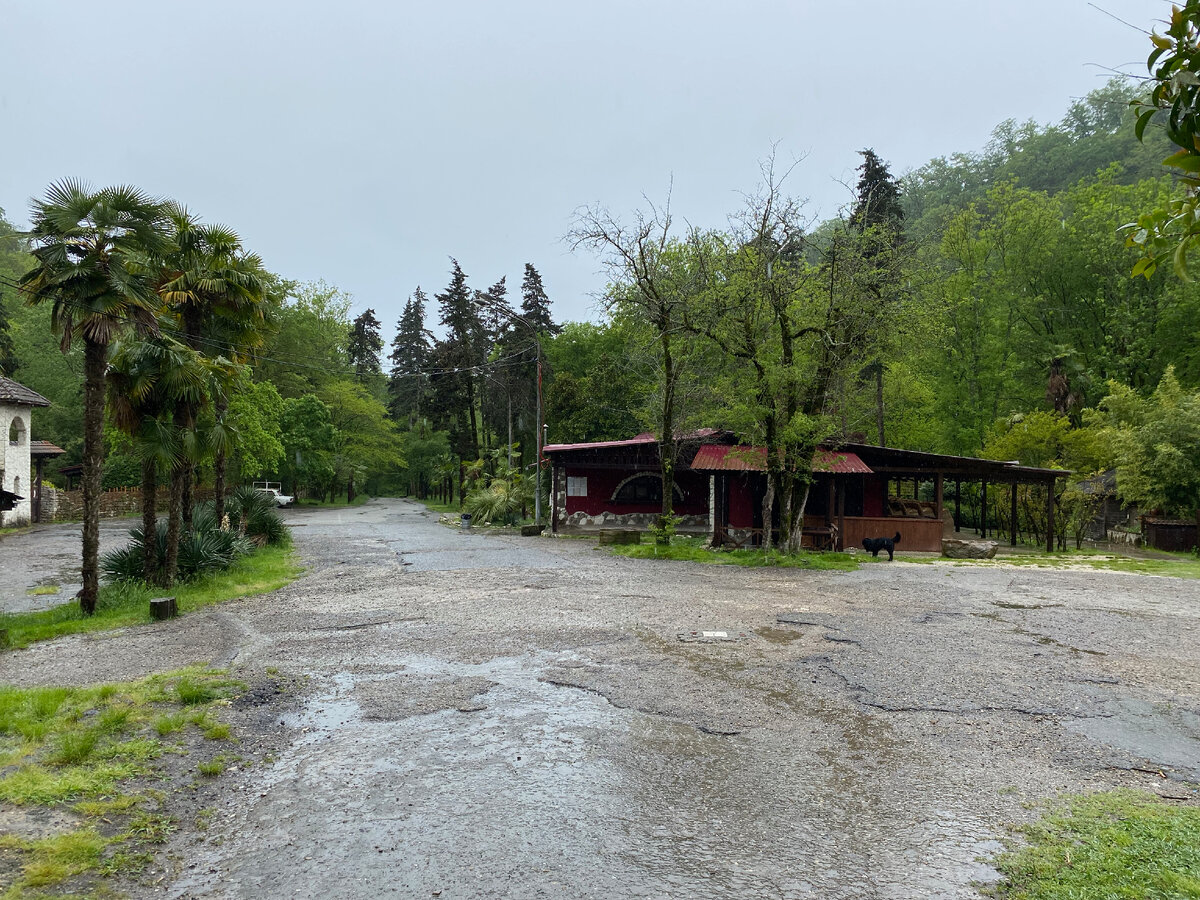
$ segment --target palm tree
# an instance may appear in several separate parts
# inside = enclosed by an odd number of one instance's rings
[[[239,366],[262,343],[271,279],[257,254],[246,253],[236,232],[224,226],[199,223],[186,209],[177,206],[170,211],[175,247],[164,261],[157,288],[167,309],[176,317],[187,345],[213,359],[216,376],[211,388],[216,426],[209,435],[214,453],[215,510],[218,521],[223,517],[226,461],[231,436],[223,420],[228,404],[227,389]],[[192,468],[189,463],[183,482],[183,516],[190,520],[190,476]],[[184,427],[195,428],[195,406],[183,410]]]
[[[165,231],[167,206],[135,188],[123,185],[95,191],[82,181],[68,180],[52,184],[43,199],[32,203],[32,229],[26,234],[36,264],[20,281],[30,304],[52,302],[51,326],[61,337],[61,349],[67,353],[77,338],[84,343],[84,411],[82,584],[80,603],[84,614],[94,614],[98,596],[99,504],[103,450],[102,437],[106,369],[110,344],[129,328],[151,333],[157,330],[155,312],[160,305],[145,264],[147,259],[165,252],[170,242]]]
[[[117,428],[134,438],[142,461],[142,532],[144,536],[154,536],[157,523],[157,484],[160,471],[174,472],[183,454],[180,437],[170,414],[181,396],[193,395],[203,384],[206,371],[195,352],[166,334],[151,339],[122,341],[113,352],[108,377],[110,419]],[[143,577],[148,582],[157,581],[167,587],[166,573],[159,570],[155,541],[147,538],[144,543]]]

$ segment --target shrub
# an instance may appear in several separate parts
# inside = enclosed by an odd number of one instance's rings
[[[511,472],[505,477],[494,477],[484,486],[478,487],[467,495],[463,505],[464,511],[472,515],[473,521],[483,524],[498,522],[505,524],[514,524],[518,519],[522,510],[533,502],[533,495],[531,483],[518,472]]]
[[[249,505],[251,518],[245,535],[239,529],[221,530],[212,503],[197,504],[193,511],[192,529],[180,537],[177,561],[177,577],[184,580],[229,568],[237,558],[253,551],[255,544],[285,544],[290,538],[290,532],[271,508],[263,508],[253,503]],[[117,582],[143,579],[145,538],[139,526],[130,531],[130,544],[102,556],[101,570],[107,580]],[[159,519],[155,529],[155,573],[160,575],[165,568],[167,537],[167,522]]]

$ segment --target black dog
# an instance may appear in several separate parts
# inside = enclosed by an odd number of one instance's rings
[[[893,560],[895,545],[899,543],[901,539],[901,535],[898,531],[893,538],[864,538],[861,543],[865,550],[877,558],[880,551],[887,550],[889,561]]]

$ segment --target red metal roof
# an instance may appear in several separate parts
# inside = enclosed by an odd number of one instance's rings
[[[644,432],[630,439],[612,441],[592,442],[569,444],[548,444],[543,447],[543,453],[565,451],[599,449],[657,443],[657,439],[651,432]],[[695,431],[677,435],[677,440],[696,440],[711,437],[721,432],[711,428],[704,428]]]
[[[706,471],[765,471],[766,447],[705,445],[700,447],[691,465],[691,469]],[[842,451],[831,451],[821,449],[815,454],[812,468],[813,472],[843,474],[872,474],[872,470],[855,454]]]
[[[714,445],[701,445],[691,465],[694,470],[713,471],[765,471],[766,449],[761,447]]]
[[[818,450],[814,457],[813,466],[813,472],[845,474],[873,474],[873,470],[856,454],[846,451]]]
[[[629,439],[614,441],[579,443],[573,444],[550,444],[543,447],[543,453],[574,450],[610,448],[646,444],[654,444],[658,440],[651,434],[646,432]]]

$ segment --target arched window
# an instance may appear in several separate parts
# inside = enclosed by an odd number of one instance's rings
[[[9,431],[9,444],[15,446],[19,446],[24,443],[25,429],[22,419],[18,416],[12,419]]]
[[[13,482],[13,493],[21,497],[20,484],[21,480],[19,476],[15,476]]]
[[[611,502],[631,504],[662,504],[662,479],[660,475],[649,473],[640,473],[624,480],[614,492]],[[674,484],[675,499],[682,500],[683,496],[679,486]]]

